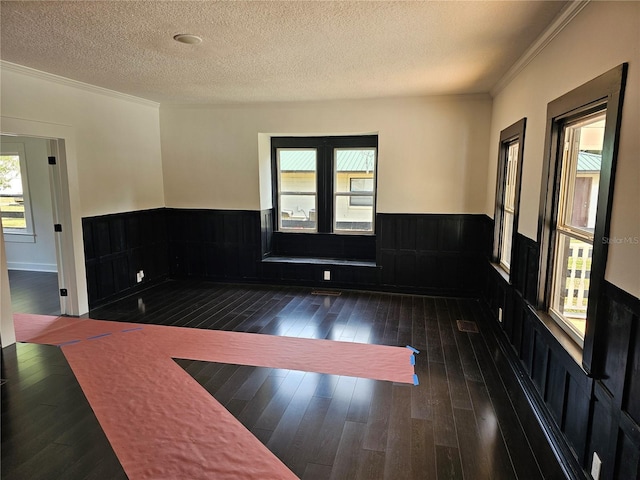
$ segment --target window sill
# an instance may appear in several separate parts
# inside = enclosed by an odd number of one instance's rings
[[[529,308],[532,312],[540,321],[546,329],[550,336],[552,336],[562,348],[573,360],[584,373],[588,376],[588,372],[585,371],[582,365],[583,355],[583,348],[575,342],[556,322],[547,312],[535,309],[533,306],[529,305]]]
[[[4,239],[5,243],[35,243],[35,234],[29,233],[16,233],[4,231]]]
[[[500,265],[491,261],[490,260],[490,264],[503,279],[507,284],[511,285],[510,278],[510,274],[505,271]]]
[[[297,234],[320,235],[325,235],[348,236],[360,236],[375,237],[376,233],[371,231],[359,231],[355,230],[351,231],[345,230],[341,230],[330,232],[322,232],[314,231],[306,229],[280,229],[275,231],[275,233],[284,234]]]
[[[262,259],[262,263],[285,263],[306,264],[340,266],[364,267],[375,268],[377,266],[375,261],[353,260],[316,257],[298,257],[276,256],[269,256]]]

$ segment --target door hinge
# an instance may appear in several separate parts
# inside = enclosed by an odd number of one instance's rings
[[[48,164],[51,165],[56,165],[57,163],[56,157],[54,156],[49,156],[48,159]]]
[[[54,224],[54,232],[62,232],[62,225],[60,224]]]
[[[67,289],[62,288],[61,290],[60,288],[60,296],[66,297],[67,295],[68,297],[68,293]]]

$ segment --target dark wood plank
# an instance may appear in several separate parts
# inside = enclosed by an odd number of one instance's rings
[[[386,452],[387,439],[389,424],[389,414],[392,402],[392,384],[385,382],[380,382],[375,384],[369,419],[363,443],[363,448],[370,450]]]
[[[411,419],[411,468],[412,478],[437,478],[436,469],[435,448],[435,444],[433,432],[433,421],[418,419]]]
[[[463,476],[461,462],[459,452],[457,448],[438,445],[436,445],[436,454],[437,476],[438,480],[460,480],[464,478]]]
[[[358,466],[357,461],[354,461],[358,456],[363,441],[365,425],[361,423],[357,422],[346,421],[341,435],[336,455],[336,459],[332,467],[330,479],[340,480],[354,478],[357,476]]]
[[[392,396],[386,448],[386,458],[384,474],[386,478],[392,478],[410,470],[411,466],[411,418],[410,414],[411,408],[411,390],[412,386],[404,385],[394,385],[392,388]]]

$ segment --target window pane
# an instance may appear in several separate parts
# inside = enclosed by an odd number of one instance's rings
[[[506,172],[505,173],[505,187],[504,192],[505,198],[504,203],[506,211],[514,212],[515,200],[515,193],[517,173],[517,162],[519,146],[519,142],[513,142],[508,147]]]
[[[317,168],[316,149],[302,149],[298,150],[290,149],[278,149],[279,161],[279,188],[281,193],[316,192],[316,172]]]
[[[376,152],[375,148],[356,148],[352,149],[334,149],[335,170],[334,183],[335,198],[334,231],[373,232]]]
[[[335,229],[343,231],[354,231],[369,232],[373,230],[373,197],[369,196],[364,196],[356,197],[349,195],[336,196],[335,223]],[[368,206],[360,206],[354,207],[354,200],[360,201],[363,203],[368,203]]]
[[[315,231],[317,223],[316,216],[316,195],[286,195],[284,194],[280,196],[280,228],[301,230],[302,229]]]
[[[504,180],[502,212],[502,222],[500,234],[500,241],[499,262],[503,269],[510,272],[511,250],[515,209],[516,186],[517,174],[517,164],[519,145],[519,141],[514,141],[506,146],[506,159],[504,175]]]
[[[316,212],[317,204],[316,200],[317,180],[317,153],[315,149],[278,149],[279,222],[281,229],[316,231],[317,225]]]
[[[605,114],[600,114],[576,125],[565,127],[565,164],[564,187],[567,200],[564,209],[563,221],[565,225],[593,233],[595,225],[597,202],[605,122]]]
[[[511,251],[512,239],[514,216],[511,212],[505,211],[503,217],[503,223],[501,244],[500,257],[500,263],[508,272],[510,269]]]
[[[559,232],[557,236],[551,309],[580,340],[584,339],[588,301],[592,253],[593,249],[591,244],[570,237]]]
[[[20,157],[17,155],[0,155],[0,210],[2,218],[2,224],[4,229],[26,229],[26,224],[22,178],[20,168]]]

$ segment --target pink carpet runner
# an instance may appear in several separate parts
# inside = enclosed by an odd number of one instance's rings
[[[411,361],[412,351],[405,348],[244,333],[45,316],[16,314],[14,318],[18,342],[60,345],[117,456],[130,479],[280,479],[297,478],[293,473],[187,373],[171,359],[177,358],[352,376],[414,384],[414,368]]]

